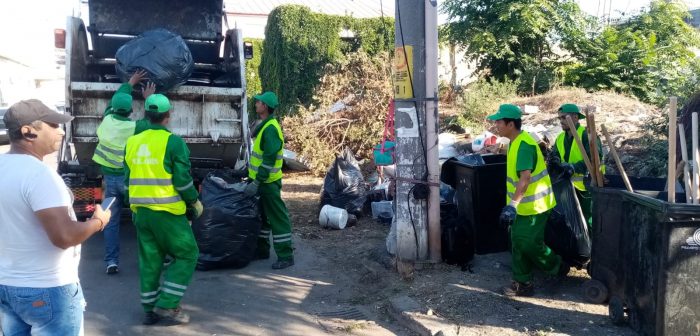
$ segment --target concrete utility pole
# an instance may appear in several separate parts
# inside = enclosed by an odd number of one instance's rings
[[[439,177],[437,142],[437,2],[426,0],[396,0],[396,48],[394,64],[394,92],[396,101],[395,110],[397,181],[396,185],[397,219],[397,268],[402,275],[408,277],[413,271],[415,262],[429,260],[433,262],[440,262]]]

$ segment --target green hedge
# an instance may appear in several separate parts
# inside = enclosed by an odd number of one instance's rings
[[[386,50],[393,50],[394,42],[394,20],[387,17],[383,25],[380,18],[372,19],[354,19],[349,17],[325,15],[311,12],[308,7],[297,5],[286,5],[275,8],[268,17],[263,46],[264,52],[262,56],[259,72],[263,90],[276,92],[280,99],[279,113],[283,115],[295,110],[295,106],[301,104],[306,106],[313,103],[313,91],[319,82],[323,67],[330,63],[335,63],[343,57],[343,53],[361,48],[371,55]],[[343,27],[354,32],[356,39],[352,41],[343,41],[339,35]]]
[[[246,61],[245,67],[246,73],[246,96],[248,100],[248,111],[252,113],[254,110],[254,106],[252,98],[255,94],[262,92],[262,86],[259,74],[259,69],[263,52],[263,39],[245,39],[246,42],[253,42],[253,58]]]

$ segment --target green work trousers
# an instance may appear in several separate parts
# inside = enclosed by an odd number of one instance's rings
[[[273,246],[279,260],[287,260],[293,258],[292,236],[291,231],[291,224],[286,206],[281,197],[282,180],[278,180],[270,183],[262,183],[259,188],[260,204],[262,219],[262,226],[258,240],[258,255],[269,255],[270,244],[269,239],[270,234],[272,234]]]
[[[511,227],[512,253],[512,262],[513,280],[523,283],[531,282],[533,268],[536,267],[549,274],[554,275],[558,273],[561,262],[561,258],[557,255],[548,247],[544,244],[544,232],[550,211],[539,214],[530,216],[525,216],[517,215],[514,222]]]
[[[199,251],[190,225],[185,215],[176,215],[163,211],[156,211],[143,207],[139,207],[134,215],[134,223],[137,230],[138,252],[140,279],[141,303],[146,312],[152,311],[156,307],[168,309],[177,308],[190,282],[195,269]],[[163,271],[163,264],[165,255],[170,255],[173,259],[172,263]],[[160,280],[162,272],[164,273],[162,285]]]
[[[590,234],[592,227],[592,196],[590,191],[583,191],[576,189],[576,194],[579,201],[581,207],[582,213],[588,225],[588,230]]]

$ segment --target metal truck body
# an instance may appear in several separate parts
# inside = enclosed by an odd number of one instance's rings
[[[165,1],[159,0],[90,0],[88,4],[89,26],[80,17],[68,17],[65,34],[66,112],[74,116],[74,120],[66,126],[66,139],[59,153],[59,172],[70,185],[76,197],[76,209],[78,213],[89,213],[99,200],[100,168],[91,160],[98,141],[96,131],[112,96],[121,84],[115,70],[115,54],[118,48],[145,31],[157,28],[165,28],[181,36],[186,42],[194,58],[195,68],[187,83],[164,93],[171,100],[172,108],[168,129],[185,140],[191,152],[193,170],[211,168],[244,168],[247,161],[248,135],[247,104],[245,94],[245,61],[241,31],[234,29],[224,31],[222,23],[224,17],[223,0],[206,0],[200,1],[178,0]],[[144,117],[143,99],[139,91],[134,93],[132,121]]]

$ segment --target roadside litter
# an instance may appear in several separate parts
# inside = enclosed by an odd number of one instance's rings
[[[361,218],[366,199],[365,193],[366,189],[364,178],[360,170],[359,165],[349,148],[346,148],[341,155],[337,157],[325,176],[320,202],[321,208],[325,205],[329,205],[346,210],[350,214]]]

